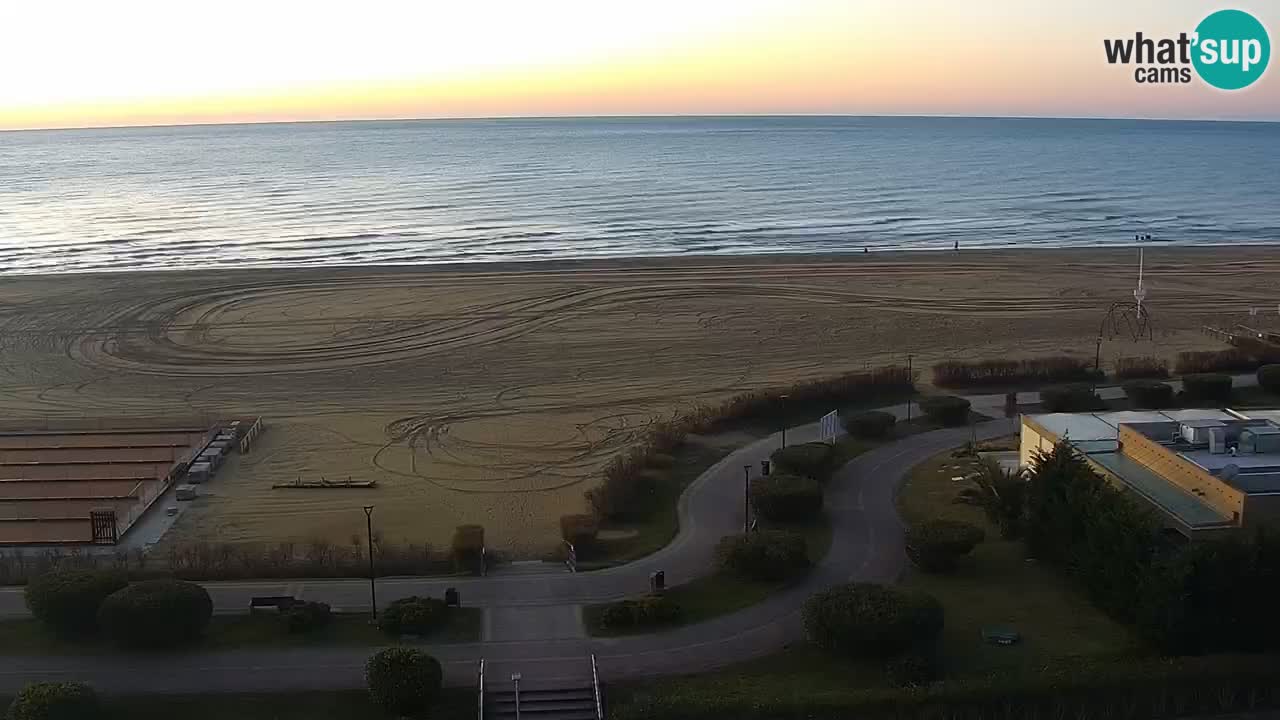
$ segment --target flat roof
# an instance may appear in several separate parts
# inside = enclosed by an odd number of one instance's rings
[[[1225,480],[1231,485],[1249,494],[1261,494],[1280,493],[1280,471],[1274,472],[1242,472]]]
[[[1191,529],[1203,529],[1231,525],[1233,520],[1195,496],[1183,490],[1143,465],[1118,452],[1086,453],[1089,459],[1104,468],[1133,490]]]

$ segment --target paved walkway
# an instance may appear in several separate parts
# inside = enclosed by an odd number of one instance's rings
[[[646,593],[650,571],[663,570],[670,585],[682,584],[713,571],[715,545],[722,536],[740,531],[743,523],[743,466],[751,466],[752,475],[781,441],[777,434],[736,450],[702,474],[683,494],[678,505],[680,531],[671,544],[652,555],[624,566],[574,575],[549,564],[547,573],[496,574],[485,578],[389,578],[378,580],[379,603],[410,595],[442,596],[446,587],[458,587],[464,604],[485,608],[483,642],[428,647],[444,665],[448,684],[474,685],[477,661],[484,657],[493,678],[518,670],[527,678],[545,680],[580,678],[589,673],[586,656],[595,652],[606,679],[703,671],[776,651],[803,638],[799,610],[808,595],[846,581],[894,582],[903,569],[902,530],[893,501],[898,485],[913,466],[976,435],[981,440],[1016,432],[1016,420],[998,419],[976,425],[917,434],[862,454],[837,472],[828,485],[826,503],[832,527],[832,546],[826,557],[796,585],[742,611],[663,633],[612,639],[586,639],[580,621],[581,605]],[[313,647],[147,656],[0,657],[0,692],[10,692],[31,680],[82,679],[111,692],[285,691],[363,686],[363,664],[373,648]],[[244,613],[252,596],[284,594],[324,601],[345,610],[368,610],[367,580],[314,580],[207,583],[218,613]],[[0,589],[0,617],[26,617],[20,588]],[[1003,395],[970,396],[974,409],[986,415],[1003,415]],[[797,444],[817,439],[816,423],[788,429],[788,440]],[[1020,402],[1038,402],[1038,393],[1020,393]],[[1116,388],[1101,388],[1104,398],[1123,392]],[[905,405],[889,409],[905,416]]]

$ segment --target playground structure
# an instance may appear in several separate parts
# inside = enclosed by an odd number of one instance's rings
[[[206,419],[136,418],[116,420],[78,420],[8,423],[0,431],[0,544],[115,544],[173,486],[181,481],[185,498],[194,497],[193,483],[205,482],[243,438],[239,428],[260,427],[260,420],[227,424]]]

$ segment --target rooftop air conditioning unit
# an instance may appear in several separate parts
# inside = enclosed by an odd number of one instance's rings
[[[1225,428],[1212,428],[1209,433],[1209,449],[1211,454],[1226,454],[1226,432]]]

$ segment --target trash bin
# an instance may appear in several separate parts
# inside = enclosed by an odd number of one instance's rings
[[[665,572],[660,570],[654,573],[653,583],[655,592],[663,592],[665,589]]]
[[[456,588],[451,587],[446,589],[445,594],[445,600],[446,606],[453,607],[460,607],[460,598],[459,593]]]
[[[764,476],[768,476],[770,473],[770,460],[766,459],[760,461],[761,467],[761,474]]]

